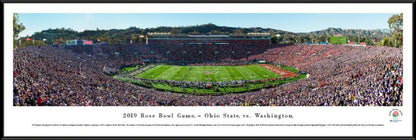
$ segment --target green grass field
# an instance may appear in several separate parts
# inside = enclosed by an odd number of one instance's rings
[[[260,66],[256,65],[234,66],[181,66],[163,65],[159,65],[136,76],[137,77],[148,79],[175,80],[173,81],[222,81],[243,80],[257,80],[262,79],[277,78],[281,76]]]
[[[330,37],[330,43],[333,44],[346,44],[347,42],[347,41],[346,37],[342,36],[332,36],[334,37]]]
[[[258,90],[262,88],[272,87],[298,80],[306,78],[306,74],[300,74],[296,77],[291,77],[284,79],[270,81],[266,80],[262,82],[247,83],[245,87],[241,86],[218,86],[213,85],[212,88],[184,87],[172,85],[164,82],[147,82],[139,80],[138,78],[145,79],[179,81],[227,81],[244,80],[248,81],[266,79],[283,77],[259,65],[226,66],[187,66],[165,65],[149,65],[138,69],[135,67],[127,67],[120,69],[120,75],[112,76],[119,80],[150,88],[153,88],[164,91],[168,91],[182,93],[187,93],[199,95],[221,95],[229,93],[237,93]],[[280,68],[294,73],[298,73],[298,69],[288,66],[283,66]],[[145,70],[138,74],[127,73],[127,77],[123,76],[124,73],[137,71],[138,70]]]

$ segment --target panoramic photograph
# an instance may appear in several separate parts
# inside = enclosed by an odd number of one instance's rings
[[[403,13],[13,13],[13,106],[403,106]]]

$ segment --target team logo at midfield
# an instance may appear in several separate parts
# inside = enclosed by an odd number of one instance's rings
[[[401,119],[400,119],[402,115],[403,115],[401,111],[397,109],[394,109],[389,112],[390,122],[394,122],[394,123],[402,121]]]

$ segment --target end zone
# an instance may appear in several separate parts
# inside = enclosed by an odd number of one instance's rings
[[[273,72],[282,76],[283,78],[288,77],[294,77],[298,76],[298,75],[292,72],[287,71],[272,65],[268,64],[261,64],[259,65]]]

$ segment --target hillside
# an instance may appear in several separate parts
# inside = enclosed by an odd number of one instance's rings
[[[334,28],[330,28],[326,29],[317,31],[313,31],[306,34],[319,35],[326,35],[332,36],[338,34],[347,35],[360,36],[364,36],[382,38],[386,37],[391,36],[391,35],[388,29],[367,30],[359,29],[349,29]]]
[[[330,28],[322,30],[309,32],[310,33],[294,33],[292,32],[269,28],[255,27],[248,28],[236,27],[220,26],[211,23],[207,24],[191,26],[171,27],[162,26],[155,28],[148,28],[130,27],[126,29],[114,29],[102,30],[97,28],[96,30],[87,30],[80,32],[67,28],[49,29],[34,33],[30,38],[37,40],[45,40],[45,43],[49,44],[53,42],[64,42],[65,40],[76,39],[87,39],[105,41],[111,43],[126,43],[131,41],[136,42],[140,41],[139,35],[144,35],[150,32],[169,32],[173,34],[236,34],[234,35],[245,34],[251,32],[268,32],[272,34],[279,34],[284,37],[281,39],[272,39],[273,42],[280,42],[284,41],[285,43],[304,42],[311,39],[306,38],[306,36],[310,37],[325,36],[332,36],[338,34],[342,34],[351,38],[362,37],[373,39],[380,39],[386,37],[391,36],[388,29],[371,30],[353,29]],[[295,39],[296,36],[301,36],[303,39]],[[25,37],[21,39],[27,38]]]

